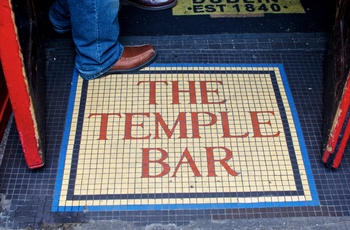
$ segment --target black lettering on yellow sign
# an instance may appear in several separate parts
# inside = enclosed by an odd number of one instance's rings
[[[182,0],[178,0],[179,2],[177,6],[173,10],[174,15],[216,14],[254,14],[277,13],[305,13],[304,9],[298,0],[194,0],[190,1]]]
[[[215,5],[194,5],[193,8],[194,13],[213,12],[224,12],[224,7],[226,7],[226,5],[222,4],[217,4]]]
[[[272,4],[268,5],[261,2],[265,2],[268,3],[273,2],[278,3],[278,0],[243,0],[243,2],[247,4],[243,4],[244,9],[241,9],[243,5],[235,4],[231,6],[236,12],[242,12],[240,11],[244,10],[247,12],[251,12],[260,11],[265,12],[272,11],[277,12],[281,11],[281,6],[278,4]],[[193,10],[194,13],[215,12],[225,12],[226,4],[218,4],[221,3],[236,3],[240,1],[241,0],[193,0],[193,9],[189,8],[189,10]],[[212,4],[205,4],[206,2],[209,3],[214,3]],[[253,4],[257,2],[258,3],[263,3],[261,4]]]

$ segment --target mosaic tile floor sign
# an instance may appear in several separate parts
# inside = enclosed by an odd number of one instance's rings
[[[154,64],[136,74],[122,75],[114,75],[90,81],[84,81],[76,73],[74,74],[64,136],[62,143],[52,211],[162,210],[183,209],[245,208],[318,205],[318,198],[297,114],[282,65],[232,65],[212,64],[208,65],[184,64]]]

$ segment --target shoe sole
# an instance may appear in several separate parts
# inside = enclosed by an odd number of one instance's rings
[[[121,5],[128,6],[126,5],[130,5],[144,10],[163,10],[168,9],[173,7],[177,4],[177,0],[174,2],[168,5],[152,7],[153,6],[146,6],[131,2],[123,0],[121,0]]]
[[[103,76],[105,76],[111,74],[124,74],[137,72],[139,70],[147,66],[153,62],[156,58],[157,57],[157,53],[155,51],[155,53],[149,60],[145,62],[140,65],[130,69],[113,70],[110,70],[106,72]]]

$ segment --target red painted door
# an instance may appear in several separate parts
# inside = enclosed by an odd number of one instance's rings
[[[38,48],[35,42],[35,18],[33,6],[30,0],[20,1],[2,0],[0,3],[0,58],[9,96],[11,103],[17,128],[21,142],[26,163],[28,167],[32,169],[44,166],[44,148],[45,144],[44,137],[44,129],[43,125],[45,121],[44,104],[40,102],[44,95],[38,95],[39,87],[43,81],[37,71],[41,69],[37,62],[39,56],[36,55]],[[22,12],[16,15],[15,10],[19,10]],[[19,21],[21,26],[17,27]]]
[[[327,55],[326,59],[325,72],[324,103],[324,140],[322,160],[327,166],[335,168],[339,167],[347,145],[350,133],[350,106],[350,74],[349,70],[350,58],[350,0],[339,0],[337,4],[335,20],[333,28],[333,33],[331,36]]]

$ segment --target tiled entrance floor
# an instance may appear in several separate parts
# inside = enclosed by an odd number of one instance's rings
[[[322,141],[322,67],[327,38],[324,34],[267,34],[203,36],[129,37],[122,38],[125,45],[152,43],[158,51],[158,58],[154,64],[138,73],[126,75],[114,75],[90,81],[83,81],[74,70],[74,47],[69,40],[54,40],[47,44],[47,152],[45,168],[33,171],[26,169],[16,129],[13,122],[8,138],[3,141],[4,155],[0,170],[1,200],[3,204],[1,218],[3,227],[37,227],[44,223],[84,222],[94,220],[117,220],[128,221],[138,225],[157,223],[172,223],[183,225],[196,220],[215,220],[244,218],[334,216],[348,216],[350,192],[348,185],[349,163],[346,155],[340,168],[336,170],[326,169],[320,160]]]

